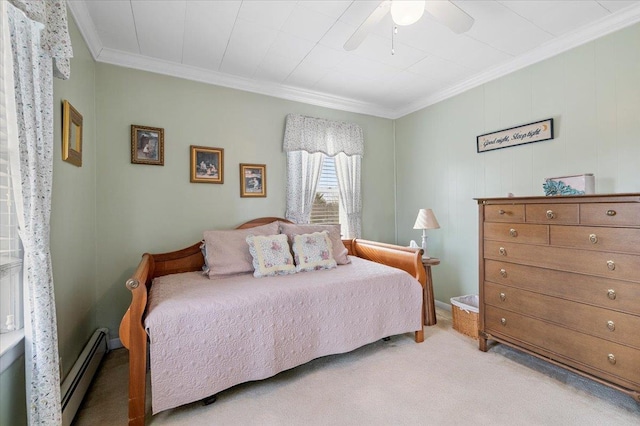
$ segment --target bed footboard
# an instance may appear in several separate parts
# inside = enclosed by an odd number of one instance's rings
[[[400,269],[407,272],[418,280],[423,288],[422,319],[421,318],[423,328],[425,324],[425,311],[427,303],[434,304],[434,300],[426,300],[426,272],[422,260],[422,250],[418,249],[389,244],[359,239],[343,240],[349,254],[355,256]],[[422,328],[415,332],[415,341],[419,343],[424,341],[424,332]]]
[[[152,255],[144,254],[133,276],[126,283],[126,287],[132,292],[132,301],[121,322],[119,330],[119,335],[123,344],[129,351],[129,425],[144,426],[145,420],[146,372],[147,336],[143,326],[142,318],[146,309],[148,287],[154,271],[154,261]]]
[[[132,294],[132,301],[120,324],[119,333],[123,346],[129,350],[129,426],[144,426],[145,422],[147,347],[147,335],[143,325],[147,304],[147,297],[153,278],[170,274],[200,270],[204,262],[199,242],[189,247],[178,251],[159,254],[144,254],[133,276],[125,284]]]

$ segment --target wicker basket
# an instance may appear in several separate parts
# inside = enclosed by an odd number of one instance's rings
[[[478,295],[469,295],[453,298],[451,298],[452,310],[453,327],[456,331],[478,340]]]

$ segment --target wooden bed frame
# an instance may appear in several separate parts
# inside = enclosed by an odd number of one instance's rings
[[[144,317],[146,312],[148,292],[155,277],[184,272],[200,271],[205,261],[200,248],[201,241],[189,247],[178,251],[159,254],[144,254],[133,276],[127,280],[125,285],[132,292],[132,301],[121,321],[119,332],[120,339],[129,352],[129,426],[144,426],[145,420],[147,352],[147,335],[144,328]],[[417,279],[423,287],[422,325],[425,325],[425,307],[427,303],[434,304],[433,300],[424,300],[430,293],[425,292],[426,280],[426,273],[421,259],[423,250],[358,239],[342,240],[350,255],[355,256],[404,270]],[[265,217],[252,220],[241,225],[235,229],[245,229],[278,221],[289,222],[285,219],[274,217]],[[415,331],[415,341],[419,343],[424,341],[424,330]]]

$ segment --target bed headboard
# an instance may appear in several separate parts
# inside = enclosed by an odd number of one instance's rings
[[[287,223],[293,223],[287,219],[276,217],[261,217],[263,218],[258,218],[244,223],[236,227],[236,229],[243,229],[250,228],[267,224],[271,223],[275,221],[279,221]]]
[[[181,250],[167,253],[151,254],[152,264],[152,273],[148,275],[152,278],[177,273],[196,271],[200,271],[204,263],[204,259],[200,248],[201,241],[191,246]],[[277,221],[281,221],[291,223],[289,220],[277,217],[260,217],[238,225],[235,229],[245,229],[267,224]]]

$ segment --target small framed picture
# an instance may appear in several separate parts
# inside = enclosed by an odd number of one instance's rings
[[[62,158],[63,160],[79,167],[82,167],[82,144],[83,122],[83,117],[67,100],[63,100],[63,115]]]
[[[207,183],[222,184],[224,176],[224,149],[220,148],[197,146],[190,146],[190,181],[193,183]]]
[[[160,128],[136,125],[131,125],[131,163],[138,164],[157,165],[164,166],[164,129]]]
[[[266,165],[262,164],[240,164],[240,197],[266,197]]]

